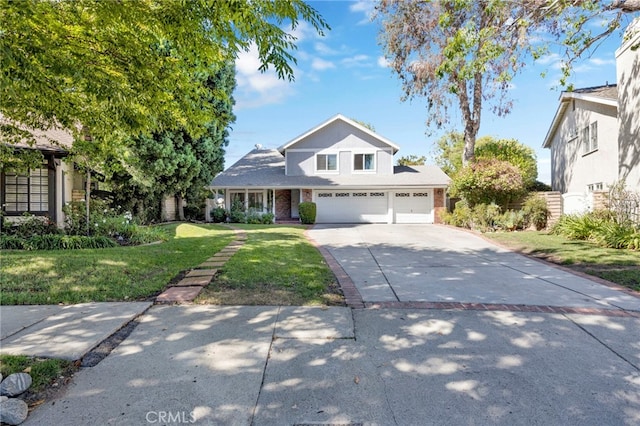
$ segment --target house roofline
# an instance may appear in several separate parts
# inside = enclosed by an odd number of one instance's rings
[[[560,100],[560,104],[557,109],[550,127],[545,137],[542,147],[545,148],[550,148],[552,140],[560,124],[562,118],[569,104],[569,101],[576,100],[581,100],[598,104],[616,107],[618,107],[618,102],[617,100],[595,96],[589,93],[569,92],[562,92],[559,99]],[[599,86],[580,89],[578,90],[586,90],[599,88],[608,86]],[[616,85],[608,85],[612,87]]]
[[[284,151],[301,140],[338,120],[343,121],[386,144],[393,148],[393,155],[400,149],[399,146],[382,136],[376,133],[364,126],[346,117],[341,114],[337,114],[326,121],[300,135],[288,142],[282,145],[278,149],[279,152],[284,155]]]

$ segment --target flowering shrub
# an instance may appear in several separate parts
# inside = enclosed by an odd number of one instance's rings
[[[495,203],[505,208],[508,202],[521,196],[525,193],[525,185],[519,170],[508,162],[492,159],[482,159],[470,164],[458,172],[453,181],[450,190],[451,196],[463,198],[471,206],[478,204],[488,204]]]

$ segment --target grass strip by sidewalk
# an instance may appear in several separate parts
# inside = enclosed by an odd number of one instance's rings
[[[182,271],[193,268],[224,247],[235,237],[233,231],[218,225],[182,224],[167,225],[162,227],[170,236],[168,242],[139,246],[63,251],[24,251],[4,250],[0,256],[0,305],[29,304],[70,304],[87,302],[141,300],[154,296]]]
[[[196,298],[196,303],[209,303],[229,305],[237,304],[250,305],[343,305],[343,299],[338,289],[338,285],[333,274],[316,248],[305,239],[303,226],[234,225],[246,231],[248,239],[220,271],[215,280]]]
[[[515,250],[555,263],[563,265],[571,269],[593,275],[629,288],[636,291],[640,291],[640,252],[619,249],[603,248],[586,241],[569,240],[561,236],[548,234],[544,232],[526,231],[522,232],[498,233],[486,233],[485,236]]]

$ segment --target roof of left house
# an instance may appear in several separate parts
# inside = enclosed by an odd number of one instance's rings
[[[67,153],[73,144],[73,135],[68,130],[60,128],[52,128],[47,130],[31,129],[25,126],[17,124],[19,129],[28,131],[33,137],[33,144],[25,139],[15,143],[2,140],[2,143],[7,143],[18,148],[34,149],[40,151],[56,153],[62,154]],[[6,125],[12,123],[0,115],[0,124]],[[0,134],[3,139],[5,138]]]
[[[277,149],[254,149],[212,180],[211,187],[228,188],[261,187],[259,188],[298,187],[320,188],[325,187],[383,187],[424,186],[446,186],[450,183],[450,179],[438,166],[395,166],[393,175],[379,175],[363,174],[353,175],[289,176],[285,175],[285,158]]]

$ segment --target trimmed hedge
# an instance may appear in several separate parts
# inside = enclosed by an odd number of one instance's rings
[[[303,202],[299,204],[299,213],[300,219],[303,224],[314,224],[316,220],[316,216],[317,208],[315,203],[311,202]]]

